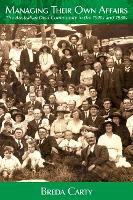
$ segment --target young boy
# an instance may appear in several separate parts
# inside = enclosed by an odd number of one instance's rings
[[[2,173],[3,178],[12,178],[13,174],[13,173],[15,170],[19,170],[21,169],[21,165],[18,159],[19,158],[17,158],[13,155],[14,151],[13,147],[9,146],[5,146],[4,151],[4,158],[2,159],[1,164],[0,170]]]
[[[43,167],[44,167],[43,163],[46,161],[41,157],[41,153],[37,150],[36,149],[36,144],[35,140],[32,140],[28,142],[28,150],[26,151],[22,157],[23,162],[22,164],[22,168],[24,168],[29,165],[30,162],[30,166],[32,170],[35,174],[36,171],[36,168],[37,166],[42,168]]]

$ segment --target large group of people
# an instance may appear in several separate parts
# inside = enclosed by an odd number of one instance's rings
[[[132,142],[133,138],[133,47],[124,52],[120,46],[114,45],[106,47],[100,45],[97,37],[92,35],[92,27],[86,24],[85,31],[85,36],[81,39],[75,34],[70,35],[69,41],[63,39],[58,42],[56,40],[56,35],[52,34],[47,43],[40,46],[37,52],[32,47],[32,41],[28,38],[16,39],[11,43],[6,40],[6,33],[2,32],[0,38],[0,172],[4,179],[12,178],[15,170],[22,170],[27,167],[35,173],[38,168],[45,168],[45,164],[54,165],[66,156],[73,156],[77,158],[85,170],[83,173],[90,172],[98,175],[105,174],[110,168],[114,170],[118,167],[131,167],[133,159],[133,146]]]

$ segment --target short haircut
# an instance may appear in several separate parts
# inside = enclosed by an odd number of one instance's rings
[[[10,153],[13,153],[14,152],[14,148],[11,146],[5,146],[4,148],[4,152],[7,151]]]

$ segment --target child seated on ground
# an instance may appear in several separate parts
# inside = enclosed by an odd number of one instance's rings
[[[36,141],[32,139],[33,140],[29,140],[28,143],[28,149],[24,154],[22,157],[23,162],[22,164],[22,168],[24,168],[29,165],[33,172],[36,172],[36,168],[37,166],[41,168],[45,167],[44,166],[43,163],[46,161],[41,157],[41,153],[37,150],[36,149]]]
[[[1,162],[0,170],[2,173],[3,178],[12,178],[14,171],[19,170],[21,169],[21,165],[18,159],[18,158],[13,155],[14,151],[14,148],[10,146],[5,146],[4,149],[4,157]]]
[[[69,154],[73,153],[71,154],[75,153],[74,154],[81,148],[81,143],[80,143],[77,141],[73,139],[73,135],[72,131],[68,130],[66,130],[64,134],[64,138],[60,144],[59,143],[59,148],[61,148],[64,152],[65,153],[69,153],[67,154],[71,153]]]
[[[86,148],[88,145],[88,144],[86,140],[86,133],[88,132],[83,126],[80,130],[80,132],[81,136],[79,137],[77,141],[81,144],[81,146],[80,150],[76,152],[77,155],[81,155],[81,153],[82,149]]]

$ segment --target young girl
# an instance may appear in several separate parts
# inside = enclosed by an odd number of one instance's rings
[[[88,145],[87,141],[86,140],[86,136],[85,138],[87,131],[86,129],[82,127],[80,130],[80,132],[81,136],[79,137],[77,141],[81,144],[81,146],[80,150],[76,152],[77,155],[81,155],[81,153],[82,149],[86,148]]]
[[[13,154],[14,150],[13,147],[9,146],[5,146],[4,151],[4,157],[1,162],[1,165],[0,170],[2,173],[3,178],[12,178],[13,174],[13,173],[15,170],[19,170],[21,169],[21,165],[18,159],[19,158],[16,158]]]
[[[24,168],[30,164],[30,166],[32,170],[35,174],[36,170],[37,165],[39,167],[44,167],[43,163],[45,162],[44,158],[43,160],[40,153],[37,149],[36,151],[36,144],[35,140],[29,140],[28,143],[28,150],[26,151],[22,157],[23,162],[22,164],[22,168]]]

